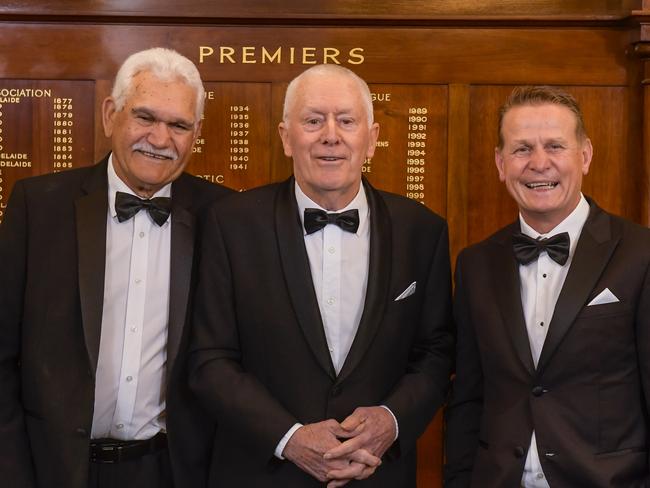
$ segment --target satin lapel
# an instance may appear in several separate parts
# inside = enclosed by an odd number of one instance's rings
[[[106,229],[108,209],[108,188],[106,159],[100,164],[96,166],[82,186],[82,190],[85,194],[75,201],[78,259],[78,276],[82,321],[86,346],[91,370],[94,377],[98,359],[103,307],[106,248]]]
[[[494,279],[493,288],[502,317],[517,354],[523,364],[530,374],[534,373],[534,364],[530,347],[523,309],[521,301],[520,280],[518,265],[513,253],[511,237],[515,232],[519,231],[519,224],[515,223],[507,227],[493,238],[493,242],[490,248],[491,277]]]
[[[170,293],[167,347],[167,375],[171,373],[178,353],[183,334],[183,330],[186,323],[187,311],[191,286],[191,277],[194,255],[194,249],[196,217],[189,211],[192,197],[190,190],[184,183],[184,178],[182,175],[172,186],[171,239],[170,254]]]
[[[379,193],[370,186],[364,179],[364,183],[370,212],[370,232],[368,277],[367,288],[363,311],[359,326],[350,350],[338,377],[338,382],[342,381],[355,369],[369,347],[381,324],[388,299],[391,272],[389,264],[393,261],[392,256],[392,227],[388,208]]]
[[[303,333],[319,364],[331,377],[335,379],[335,372],[330,356],[310,270],[308,257],[305,246],[303,233],[294,191],[294,180],[291,178],[279,187],[275,203],[275,223],[281,264],[292,305]]]
[[[585,305],[589,295],[603,271],[619,241],[620,236],[612,236],[610,217],[592,202],[590,215],[581,233],[565,282],[558,298],[545,342],[538,363],[538,372],[542,372],[573,323],[578,313]]]

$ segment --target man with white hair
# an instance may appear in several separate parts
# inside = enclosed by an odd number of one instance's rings
[[[221,486],[250,488],[341,486],[416,487],[415,443],[444,400],[450,372],[453,342],[450,324],[450,272],[447,231],[444,220],[413,200],[374,189],[362,176],[362,163],[373,155],[379,127],[373,120],[371,95],[365,82],[351,71],[333,64],[312,67],[291,82],[286,93],[284,117],[279,127],[285,154],[293,159],[294,176],[286,181],[225,198],[207,213],[193,327],[194,339],[190,355],[190,385],[205,405],[219,420],[214,469]]]
[[[4,486],[50,488],[117,487],[121,488],[206,487],[215,423],[198,407],[187,386],[185,362],[188,334],[188,306],[194,282],[196,219],[202,208],[228,191],[183,172],[200,131],[205,92],[197,69],[191,61],[170,49],[154,48],[131,55],[118,71],[112,94],[102,104],[102,118],[106,136],[111,138],[112,152],[96,165],[19,181],[12,192],[0,232],[0,477]]]

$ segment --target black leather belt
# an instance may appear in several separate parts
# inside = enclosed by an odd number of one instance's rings
[[[114,439],[101,439],[91,440],[90,445],[90,461],[94,463],[118,463],[138,459],[148,454],[154,453],[167,448],[167,434],[160,432],[157,435],[147,440],[126,441],[122,441]]]

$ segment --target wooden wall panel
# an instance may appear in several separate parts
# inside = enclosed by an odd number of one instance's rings
[[[439,0],[434,2],[429,0],[342,0],[284,0],[279,8],[275,8],[266,0],[178,0],[174,2],[162,2],[158,0],[85,0],[60,0],[56,2],[35,2],[28,0],[16,0],[0,6],[0,15],[90,17],[98,16],[148,18],[168,18],[186,22],[192,19],[267,19],[301,21],[321,21],[333,19],[381,21],[387,19],[412,20],[417,21],[456,18],[484,18],[491,19],[528,18],[597,19],[610,20],[623,18],[633,9],[641,7],[641,0],[624,0],[615,2],[607,0]]]
[[[648,177],[650,165],[646,142],[650,136],[650,123],[645,115],[650,105],[650,2],[644,0],[444,0],[436,2],[425,0],[287,0],[277,9],[264,0],[181,0],[172,3],[155,0],[62,0],[58,2],[17,0],[0,5],[0,202],[0,218],[15,179],[56,169],[54,158],[72,153],[72,166],[91,164],[111,149],[101,129],[100,108],[118,66],[131,52],[157,45],[174,48],[197,63],[209,93],[202,135],[189,171],[240,190],[291,175],[292,161],[284,155],[276,127],[282,116],[282,101],[287,82],[308,66],[325,61],[342,63],[367,79],[375,96],[375,117],[382,127],[376,154],[365,166],[368,178],[379,187],[414,197],[448,218],[452,256],[467,245],[480,240],[516,217],[516,206],[500,183],[493,163],[498,107],[516,84],[549,84],[566,86],[581,102],[596,154],[583,189],[605,208],[648,224]],[[439,414],[418,444],[418,487],[441,487],[442,423]],[[72,115],[74,126],[72,150],[55,150],[55,126],[55,98],[72,98]],[[52,89],[54,96],[24,99],[20,104],[2,101],[4,88]],[[7,162],[20,162],[14,154],[26,154],[29,167],[9,166]],[[246,119],[249,127],[230,126]],[[426,150],[421,158],[407,151]],[[248,156],[248,160],[232,161],[232,156]],[[409,118],[427,116],[426,121]]]

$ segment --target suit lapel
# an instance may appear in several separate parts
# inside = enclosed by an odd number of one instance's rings
[[[302,331],[319,364],[331,377],[335,379],[335,372],[331,359],[315,293],[306,250],[302,228],[294,191],[294,179],[291,178],[279,186],[275,204],[275,225],[281,264],[291,302]]]
[[[390,279],[390,267],[388,263],[392,262],[392,227],[389,212],[384,201],[376,190],[364,179],[364,184],[370,212],[370,232],[369,255],[368,282],[363,312],[356,335],[338,378],[338,382],[343,381],[358,365],[378,330],[383,317],[388,298]]]
[[[501,231],[498,235],[493,238],[495,242],[490,249],[491,276],[494,281],[493,287],[506,329],[519,358],[529,373],[533,374],[535,368],[530,347],[523,309],[521,301],[520,280],[518,265],[513,252],[511,237],[515,232],[519,231],[519,223],[514,223]]]
[[[171,238],[170,261],[170,296],[167,345],[167,375],[171,373],[180,345],[186,320],[191,284],[191,275],[194,256],[195,218],[194,214],[189,210],[192,200],[191,192],[185,183],[185,174],[172,184]]]
[[[82,322],[86,347],[93,376],[96,370],[98,358],[103,305],[106,247],[106,226],[108,206],[107,158],[95,166],[89,176],[82,184],[82,190],[84,194],[75,201],[78,259],[78,275]]]
[[[542,371],[556,350],[573,323],[577,315],[586,303],[587,299],[597,282],[619,241],[619,236],[612,236],[610,216],[604,212],[590,201],[591,208],[589,217],[582,231],[566,278],[558,299],[540,357],[538,364],[538,372]]]

